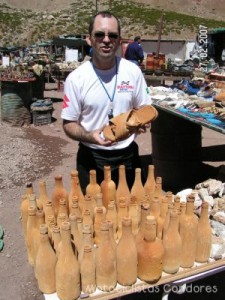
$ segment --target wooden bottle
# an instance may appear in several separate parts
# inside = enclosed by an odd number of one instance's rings
[[[89,175],[89,183],[86,188],[86,195],[89,195],[95,198],[98,193],[101,193],[101,188],[99,184],[97,182],[96,174],[96,170],[90,170]]]
[[[26,189],[24,195],[22,195],[21,201],[20,208],[22,223],[22,227],[25,239],[25,243],[26,242],[27,228],[28,212],[29,204],[29,200],[28,195],[33,194],[33,186],[30,182],[26,184]]]
[[[102,193],[98,193],[96,196],[96,207],[94,209],[94,216],[96,213],[96,209],[99,207],[103,208],[103,211],[106,216],[106,214],[107,210],[105,206],[103,204],[103,195]],[[115,204],[115,201],[114,202]]]
[[[141,168],[136,168],[135,171],[135,179],[131,189],[131,196],[135,196],[136,198],[137,204],[140,206],[144,200],[145,198],[145,191],[144,187],[142,183],[141,176]]]
[[[61,241],[61,237],[60,230],[59,226],[55,225],[52,229],[52,240],[53,248],[56,254],[57,259],[59,256],[60,246],[59,248]]]
[[[96,289],[95,262],[95,257],[93,252],[93,248],[89,245],[84,245],[84,251],[82,260],[80,264],[81,280],[81,288],[83,292],[89,294],[94,293]]]
[[[47,194],[46,183],[44,180],[40,180],[42,181],[39,181],[39,200],[41,203],[43,207],[44,213],[45,211],[45,207],[47,203],[51,201]]]
[[[69,194],[68,198],[69,206],[69,211],[71,211],[72,201],[73,197],[76,196],[78,197],[78,206],[82,212],[83,206],[84,195],[81,189],[79,178],[79,175],[77,170],[72,170],[70,176],[71,174],[71,185]]]
[[[165,222],[166,217],[168,209],[168,199],[165,197],[163,197],[161,204],[160,210],[160,214],[157,219],[157,237],[160,239],[162,239],[163,235],[164,222]]]
[[[116,206],[114,201],[111,201],[108,206],[107,212],[106,215],[106,220],[111,221],[113,225],[113,229],[114,239],[117,240],[117,234],[118,222],[118,218],[117,213]]]
[[[154,193],[156,185],[155,178],[155,169],[154,165],[148,165],[148,175],[146,181],[144,185],[145,194],[150,196],[150,202],[151,200],[151,199]]]
[[[168,229],[164,235],[163,236],[163,244],[165,252],[164,251],[163,268],[164,272],[171,274],[177,273],[180,267],[182,251],[182,243],[178,225],[179,225],[178,215],[176,211],[172,211],[170,214],[170,220]]]
[[[153,196],[154,197],[158,197],[161,204],[161,201],[164,195],[162,188],[162,177],[158,176],[157,178],[156,176],[156,183],[155,190]]]
[[[135,238],[136,240],[136,244],[138,244],[140,240],[143,240],[144,238],[145,225],[147,217],[148,215],[149,217],[150,211],[150,205],[147,203],[143,203],[141,206],[141,219],[139,228],[138,233]]]
[[[125,198],[121,197],[119,203],[117,214],[118,225],[117,230],[117,234],[118,240],[121,238],[122,234],[122,221],[123,217],[128,217],[128,209],[127,202]]]
[[[74,254],[71,241],[71,237],[70,222],[63,222],[61,228],[61,243],[59,255],[56,265],[55,273],[56,275],[56,292],[58,296],[61,300],[72,300],[77,299],[80,295],[81,290],[80,289],[80,271],[79,264],[75,255]]]
[[[156,237],[156,220],[154,216],[147,216],[145,226],[144,235],[144,239],[139,241],[137,245],[138,255],[138,266],[137,270],[138,278],[142,280],[150,283],[154,283],[158,281],[162,275],[163,267],[163,260],[164,250],[163,245],[161,240]]]
[[[103,291],[108,292],[114,289],[117,283],[116,257],[116,255],[115,251],[112,246],[109,235],[109,230],[107,222],[103,222],[101,225],[100,230],[100,240],[97,248],[96,249],[96,280],[97,288]]]
[[[201,212],[198,224],[198,232],[197,241],[196,256],[195,261],[202,263],[207,262],[210,256],[210,254],[212,243],[212,230],[210,225],[208,207],[209,206],[207,202],[203,202],[201,206]]]
[[[82,243],[82,235],[80,231],[78,229],[77,217],[74,215],[70,214],[69,216],[69,220],[71,227],[71,238],[75,246],[76,250],[75,252],[76,254],[80,252],[81,251]]]
[[[67,214],[62,212],[63,213],[58,213],[57,220],[57,226],[59,226],[61,228],[62,223],[66,221],[68,221],[68,217]],[[54,223],[54,225],[52,227],[56,225]]]
[[[150,215],[154,216],[156,219],[157,220],[160,215],[161,203],[161,199],[158,197],[157,196],[153,196],[150,207]]]
[[[96,245],[98,245],[100,241],[100,230],[101,224],[104,220],[105,222],[106,217],[105,212],[103,209],[103,207],[96,207],[95,213],[94,226],[94,240]]]
[[[86,225],[90,225],[92,232],[94,232],[94,228],[93,219],[92,217],[89,209],[85,209],[83,212],[83,226]]]
[[[174,204],[171,202],[168,203],[168,208],[166,216],[164,222],[163,231],[163,235],[164,235],[168,228],[170,220],[170,215],[174,207]]]
[[[107,210],[109,202],[112,200],[116,201],[116,186],[115,182],[111,179],[111,167],[109,166],[104,166],[104,178],[102,182],[101,183],[101,189],[103,198],[103,204],[106,208]]]
[[[69,214],[73,214],[77,216],[77,218],[78,218],[82,217],[82,213],[79,207],[78,202],[78,198],[79,197],[75,196],[73,197],[72,198],[72,205],[69,211]]]
[[[81,263],[83,258],[84,250],[85,245],[87,245],[91,247],[93,251],[94,256],[95,255],[94,242],[93,238],[93,234],[92,229],[90,225],[83,225],[83,232],[81,240],[81,244],[78,256],[78,261],[80,265]]]
[[[28,208],[28,212],[27,231],[27,242],[28,260],[30,265],[33,266],[35,265],[35,261],[36,251],[38,248],[38,244],[35,242],[38,240],[37,235],[39,234],[38,232],[36,218],[36,208],[35,208],[31,206],[31,207]]]
[[[35,266],[35,272],[38,283],[38,286],[41,292],[47,294],[51,294],[56,292],[55,270],[57,258],[55,253],[50,243],[49,237],[48,234],[48,228],[46,224],[42,224],[41,226],[40,224],[40,243],[36,257]]]
[[[181,205],[180,200],[180,196],[178,195],[177,194],[174,198],[174,209],[180,210],[180,203]]]
[[[84,197],[83,204],[82,217],[83,215],[85,210],[88,210],[90,213],[91,219],[94,220],[94,209],[96,205],[96,201],[94,200],[95,201],[91,200],[94,198],[90,195],[86,194]]]
[[[174,201],[174,196],[172,191],[167,191],[165,195],[165,196],[168,200],[168,204],[171,203],[175,202]]]
[[[197,243],[198,231],[198,219],[196,215],[194,213],[194,203],[195,197],[191,194],[187,196],[187,202],[186,211],[185,215],[181,218],[180,219],[180,234],[182,242],[182,252],[181,263],[181,267],[186,268],[191,268],[193,265],[195,260]]]
[[[118,185],[116,191],[116,204],[117,208],[119,204],[119,200],[121,197],[125,197],[128,201],[129,203],[130,195],[130,191],[127,183],[126,176],[125,165],[120,165],[118,169],[119,175]]]
[[[40,244],[41,241],[40,228],[41,225],[45,224],[44,212],[41,208],[41,210],[36,210],[36,225],[35,232],[33,232],[33,234],[35,237],[35,242],[34,240],[35,246],[34,252],[35,254],[35,266],[36,264],[36,258],[37,254]],[[36,274],[35,275],[36,277]]]
[[[45,213],[45,222],[48,226],[49,225],[48,223],[49,215],[53,216],[56,224],[56,219],[54,211],[53,204],[50,200],[49,202],[47,202],[45,206],[45,211],[44,209]]]
[[[65,188],[64,188],[62,175],[59,175],[55,176],[55,185],[53,189],[52,197],[52,201],[54,210],[55,217],[57,218],[59,207],[59,203],[60,199],[64,198],[66,201],[67,208],[68,206],[68,194]]]
[[[117,243],[114,237],[113,226],[112,222],[107,220],[104,222],[107,222],[109,230],[110,241],[114,250],[116,251]]]
[[[137,278],[137,251],[136,242],[134,237],[132,233],[132,225],[131,227],[132,222],[131,218],[125,216],[122,220],[122,235],[116,248],[116,252],[117,274],[117,280],[119,284],[124,285],[131,285],[135,283]]]
[[[51,241],[52,241],[52,228],[57,225],[55,218],[55,216],[53,215],[48,215],[48,218],[46,224],[48,227],[48,234]]]
[[[141,220],[141,210],[136,200],[136,197],[132,196],[131,195],[131,199],[129,205],[129,210],[128,208],[129,214],[130,219],[131,217],[132,223],[132,232],[135,237],[138,233]]]
[[[68,209],[67,205],[66,200],[65,198],[61,198],[60,200],[59,198],[59,204],[57,218],[57,224],[59,224],[59,218],[60,214],[63,214],[61,213],[65,214],[66,218],[65,220],[68,220]]]

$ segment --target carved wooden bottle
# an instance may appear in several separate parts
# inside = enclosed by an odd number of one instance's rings
[[[197,246],[196,251],[196,256],[195,260],[200,263],[207,262],[210,256],[210,254],[212,243],[212,230],[210,224],[209,218],[208,207],[209,206],[207,202],[203,202],[201,206],[201,212],[198,224]]]
[[[47,203],[51,201],[47,194],[46,182],[43,180],[39,182],[39,200],[42,204],[44,212],[45,212],[45,207]]]
[[[123,217],[127,217],[128,215],[128,209],[127,202],[125,198],[121,197],[119,203],[117,214],[118,225],[117,230],[117,236],[118,240],[121,238],[122,234],[122,221]]]
[[[69,214],[75,214],[77,217],[78,218],[82,217],[82,213],[79,207],[78,201],[78,197],[77,196],[73,196],[72,199],[72,205],[69,210]]]
[[[131,189],[131,196],[135,196],[136,198],[136,200],[139,206],[139,208],[145,198],[145,191],[144,187],[142,183],[141,174],[141,168],[136,168],[135,171],[135,179]]]
[[[187,202],[186,211],[185,215],[181,218],[180,219],[180,234],[182,242],[182,250],[181,267],[185,268],[189,268],[193,266],[195,259],[197,243],[198,225],[198,219],[196,215],[194,213],[194,202],[195,198],[191,193],[187,198]]]
[[[59,257],[57,261],[55,270],[56,274],[56,290],[58,297],[62,300],[72,300],[77,299],[80,295],[80,271],[79,264],[73,250],[71,242],[71,238],[70,223],[68,222],[63,222],[61,228],[61,237],[62,241],[60,247]]]
[[[145,194],[150,196],[150,202],[151,200],[151,199],[154,193],[156,185],[155,178],[155,169],[154,165],[148,165],[148,175],[146,181],[144,185]]]
[[[78,197],[78,204],[81,211],[82,211],[83,207],[84,194],[83,193],[80,184],[78,171],[76,170],[72,170],[71,173],[71,185],[69,194],[68,199],[69,207],[69,211],[71,211],[72,201],[73,197],[76,196]]]
[[[164,195],[162,187],[162,177],[158,176],[157,178],[156,176],[156,183],[155,190],[153,196],[154,198],[155,196],[159,198],[160,204],[161,202],[161,201]]]
[[[90,294],[95,292],[96,288],[96,284],[95,267],[95,257],[93,252],[93,248],[89,245],[84,245],[84,251],[82,260],[80,265],[81,279],[81,283],[82,291],[85,293]]]
[[[55,184],[53,190],[52,196],[52,200],[54,211],[55,216],[57,219],[59,207],[59,203],[60,199],[64,198],[66,201],[67,208],[68,206],[68,194],[65,188],[64,188],[62,175],[59,175],[55,176]]]
[[[116,194],[116,204],[117,208],[119,204],[119,200],[121,197],[125,197],[129,203],[130,195],[130,191],[127,183],[126,176],[125,165],[120,165],[118,170],[119,174],[118,187],[117,185]]]
[[[94,245],[93,234],[92,229],[90,225],[83,225],[83,232],[81,242],[81,244],[78,256],[78,262],[81,264],[83,258],[84,250],[85,245],[86,245],[90,246],[93,250],[93,254],[95,255],[95,250]]]
[[[145,226],[144,235],[144,239],[139,241],[137,245],[138,255],[138,278],[144,281],[151,283],[157,282],[160,278],[162,274],[163,268],[163,260],[164,250],[163,245],[161,240],[156,237],[156,220],[154,216],[147,216]]]
[[[89,183],[86,188],[86,195],[89,195],[95,198],[98,193],[101,193],[101,188],[99,184],[97,182],[96,174],[96,170],[90,170],[89,175]]]
[[[76,252],[76,256],[81,250],[82,244],[82,233],[79,231],[78,226],[77,220],[78,220],[76,216],[71,214],[69,216],[69,220],[71,227],[71,238],[74,244],[76,249],[75,254]]]
[[[160,214],[157,219],[157,237],[161,239],[162,239],[163,235],[163,230],[166,217],[168,209],[168,201],[167,197],[163,197],[161,204],[160,210]]]
[[[38,248],[38,239],[37,237],[39,234],[37,227],[36,212],[36,208],[33,207],[29,207],[28,210],[27,232],[27,242],[28,260],[30,265],[34,267],[35,263],[36,252]]]
[[[96,245],[98,245],[100,241],[100,230],[102,222],[105,221],[106,217],[105,212],[103,208],[104,207],[96,207],[95,213],[94,226],[94,240]]]
[[[68,221],[68,208],[67,203],[65,198],[61,198],[60,200],[59,198],[59,204],[57,218],[57,222],[58,226],[60,223],[59,219],[62,213],[65,214],[65,221]]]
[[[103,197],[103,205],[107,208],[110,201],[112,200],[116,201],[116,186],[115,182],[111,179],[111,167],[109,166],[104,166],[104,179],[101,183],[101,189]]]
[[[94,209],[96,206],[96,202],[92,196],[87,194],[84,196],[83,205],[82,215],[84,218],[84,211],[87,210],[90,212],[91,219],[94,220]]]
[[[144,235],[145,227],[147,216],[149,216],[150,212],[150,205],[147,203],[145,203],[141,205],[141,219],[139,228],[138,233],[135,238],[136,240],[136,244],[138,244],[140,240],[143,240],[144,239]]]
[[[56,292],[55,270],[57,260],[56,255],[50,243],[49,237],[48,234],[48,228],[46,224],[42,224],[41,226],[40,224],[40,243],[37,254],[36,258],[35,267],[35,272],[38,283],[38,286],[41,292],[47,294],[51,294]]]
[[[28,216],[29,200],[28,195],[34,194],[33,193],[33,187],[32,183],[27,183],[26,185],[26,189],[24,195],[22,195],[20,207],[22,222],[22,227],[25,239],[26,244],[27,243],[26,239],[27,233],[27,224]]]
[[[129,205],[129,215],[132,221],[132,232],[135,237],[138,233],[141,220],[141,210],[136,200],[136,197],[132,196],[131,197]]]
[[[56,254],[57,259],[59,256],[59,250],[60,246],[59,248],[61,241],[61,235],[59,226],[54,226],[52,229],[52,242],[53,248]]]
[[[117,280],[119,284],[124,285],[131,285],[135,283],[137,278],[137,250],[136,243],[134,237],[132,233],[132,229],[131,224],[132,222],[130,218],[124,217],[122,220],[122,235],[120,239],[116,249],[117,267]]]
[[[108,206],[108,207],[106,215],[106,220],[111,221],[113,225],[113,229],[114,239],[117,240],[117,233],[118,223],[118,219],[116,207],[114,201],[111,201]]]
[[[96,282],[98,289],[102,290],[103,291],[108,292],[114,289],[117,283],[116,257],[116,255],[115,251],[112,246],[109,235],[109,230],[107,222],[103,222],[101,225],[100,230],[100,241],[98,246],[96,249]]]
[[[182,247],[182,243],[180,234],[178,228],[179,223],[177,211],[172,211],[170,214],[170,220],[168,229],[164,235],[163,236],[163,244],[165,252],[164,254],[163,265],[163,270],[167,273],[171,274],[175,273],[179,270],[181,262]]]

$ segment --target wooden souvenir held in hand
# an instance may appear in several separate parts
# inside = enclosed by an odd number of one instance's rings
[[[123,113],[109,120],[109,125],[105,126],[103,130],[103,134],[105,138],[105,139],[113,141],[120,141],[126,139],[140,128],[154,120],[155,120],[158,115],[157,111],[154,107],[150,105],[145,105],[147,106],[143,106],[138,109],[133,109],[125,113]]]

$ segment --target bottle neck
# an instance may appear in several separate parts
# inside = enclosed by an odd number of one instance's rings
[[[145,226],[144,235],[144,239],[148,242],[154,242],[156,239],[156,224],[150,224],[146,223]]]
[[[90,171],[90,184],[94,185],[97,184],[96,173],[91,173]]]
[[[107,181],[111,181],[111,169],[109,168],[104,168],[104,180]]]

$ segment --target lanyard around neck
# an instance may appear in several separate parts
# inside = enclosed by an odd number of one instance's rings
[[[110,120],[113,116],[113,103],[116,90],[117,82],[117,58],[116,60],[116,71],[115,73],[116,77],[113,91],[112,96],[110,96],[101,78],[97,73],[96,71],[96,67],[94,65],[92,61],[91,60],[93,68],[102,86],[110,101],[110,107],[108,115]]]

